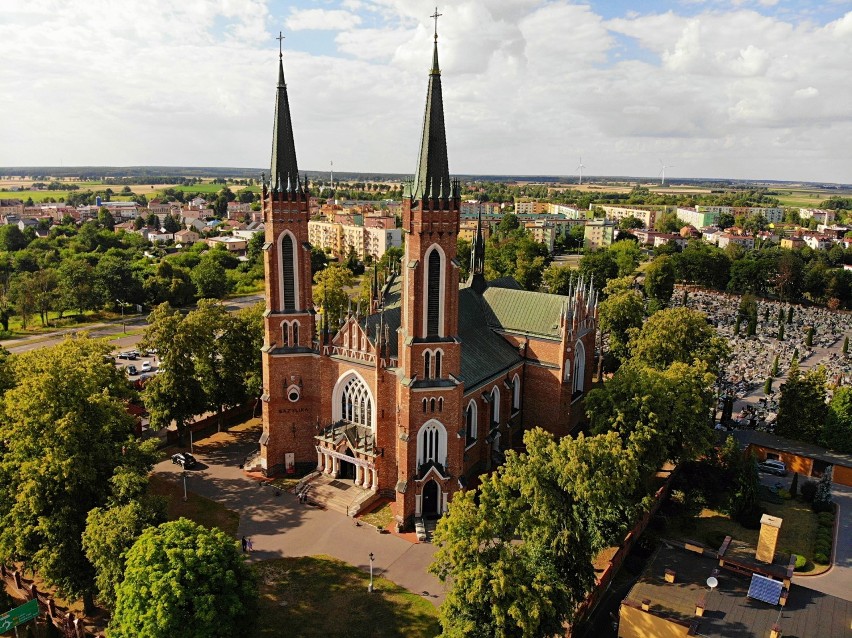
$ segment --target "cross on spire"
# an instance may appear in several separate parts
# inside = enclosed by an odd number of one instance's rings
[[[442,16],[443,14],[438,13],[438,9],[437,6],[436,6],[434,15],[429,16],[434,19],[435,23],[434,32],[434,39],[436,43],[437,41],[437,24],[438,18]]]
[[[282,49],[283,40],[285,37],[281,31],[279,31],[279,36],[275,39],[279,41],[279,59],[283,59],[283,47]]]

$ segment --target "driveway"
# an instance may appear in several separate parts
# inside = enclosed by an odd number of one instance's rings
[[[241,514],[238,535],[250,537],[253,543],[252,559],[269,559],[290,556],[330,555],[369,572],[369,554],[374,553],[374,572],[413,592],[421,594],[437,606],[443,600],[444,590],[439,580],[427,571],[435,550],[431,544],[415,544],[391,534],[379,534],[371,525],[356,526],[354,520],[339,513],[299,504],[294,494],[280,491],[266,484],[247,478],[239,468],[246,455],[256,448],[257,431],[251,431],[249,436],[216,435],[228,441],[211,444],[206,441],[195,445],[195,455],[200,464],[197,469],[188,471],[187,487],[191,491],[216,501]],[[180,468],[167,460],[156,465],[153,471],[166,475],[180,474]]]
[[[794,577],[794,582],[798,585],[838,597],[852,602],[852,488],[841,486],[835,484],[832,491],[835,501],[839,508],[838,512],[837,533],[833,550],[833,566],[824,574],[817,576],[800,576]]]

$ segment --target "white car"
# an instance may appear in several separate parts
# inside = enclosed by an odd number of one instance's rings
[[[141,371],[146,372],[147,372],[151,371],[152,367],[150,362],[146,361],[141,364]]]

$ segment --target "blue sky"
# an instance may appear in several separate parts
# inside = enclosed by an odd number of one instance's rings
[[[672,166],[669,176],[852,182],[852,83],[852,1],[716,0],[572,2],[568,0],[458,0],[440,8],[439,39],[451,171],[459,173],[572,174],[582,155],[585,174],[656,176],[661,161]],[[279,29],[285,32],[285,65],[301,168],[322,170],[332,161],[341,170],[411,173],[414,169],[431,51],[433,0],[123,0],[120,6],[109,0],[4,0],[0,28],[0,140],[0,165],[95,164],[128,165],[153,164],[263,167],[268,163]]]

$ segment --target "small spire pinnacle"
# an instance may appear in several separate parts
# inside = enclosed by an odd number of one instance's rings
[[[285,39],[285,37],[281,31],[279,31],[279,34],[278,38],[276,38],[279,42],[279,60],[283,62],[283,39]]]

